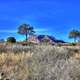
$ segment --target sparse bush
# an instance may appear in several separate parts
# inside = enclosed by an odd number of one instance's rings
[[[62,45],[58,43],[57,45],[56,43],[56,46],[61,47]]]
[[[7,42],[11,43],[15,43],[16,41],[17,40],[13,37],[8,37],[7,40]]]
[[[72,46],[76,46],[78,44],[74,43],[71,43]]]

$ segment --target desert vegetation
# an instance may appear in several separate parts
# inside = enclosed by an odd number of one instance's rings
[[[28,24],[23,24],[19,26],[18,31],[19,34],[24,35],[26,36],[26,40],[28,40],[28,35],[33,35],[35,32],[33,26],[32,26]]]
[[[3,74],[2,77],[3,79],[2,80],[8,79],[11,80],[80,80],[80,52],[79,48],[72,47],[74,48],[63,47],[48,45],[36,45],[32,46],[23,50],[22,48],[21,52],[18,48],[16,54],[15,51],[17,49],[14,49],[10,51],[11,50],[5,50],[8,52],[3,52],[4,50],[0,52],[0,73]]]
[[[7,42],[12,43],[16,43],[16,39],[13,37],[8,37],[7,40]]]
[[[77,39],[79,43],[80,41],[80,31],[75,29],[74,29],[70,31],[69,34],[69,38],[73,38],[74,39],[74,43],[76,43]]]

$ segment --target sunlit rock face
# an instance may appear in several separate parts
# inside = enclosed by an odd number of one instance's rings
[[[55,37],[47,35],[41,35],[35,36],[37,35],[33,35],[29,36],[28,42],[29,41],[34,43],[38,43],[47,42],[54,44],[59,43],[66,43],[62,40],[57,40]]]

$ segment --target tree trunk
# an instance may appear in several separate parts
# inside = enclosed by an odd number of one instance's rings
[[[28,35],[26,33],[26,42],[28,39]]]
[[[76,43],[76,38],[74,38],[74,43]]]
[[[79,41],[77,42],[80,42],[80,38],[79,36]]]

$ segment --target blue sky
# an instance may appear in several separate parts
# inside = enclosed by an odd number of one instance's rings
[[[24,36],[20,35],[16,33],[17,29],[21,24],[26,23],[30,24],[35,27],[34,28],[36,32],[36,34],[47,34],[55,36],[57,39],[61,39],[66,41],[70,41],[70,39],[68,39],[68,34],[70,30],[75,29],[80,29],[80,1],[78,0],[0,0],[0,36],[1,40],[3,38],[5,39],[9,36],[13,36],[18,40],[24,40]]]

